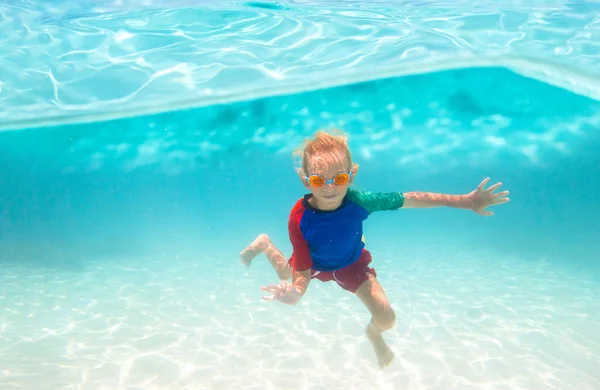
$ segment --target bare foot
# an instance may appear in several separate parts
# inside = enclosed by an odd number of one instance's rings
[[[370,323],[365,332],[369,340],[372,344],[378,361],[379,368],[382,369],[388,366],[393,360],[395,356],[392,350],[388,347],[383,338],[381,334],[375,335],[370,330]]]
[[[249,267],[251,265],[251,261],[259,254],[267,249],[270,243],[269,237],[265,234],[260,234],[253,242],[240,253],[241,260],[242,264],[244,264]]]

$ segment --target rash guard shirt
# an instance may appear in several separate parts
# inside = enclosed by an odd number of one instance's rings
[[[296,202],[290,213],[288,223],[289,234],[293,249],[291,261],[292,268],[298,272],[310,269],[317,271],[334,271],[345,267],[355,262],[361,254],[364,247],[363,236],[363,221],[367,219],[370,214],[377,211],[396,210],[402,207],[404,203],[404,195],[399,192],[378,192],[360,191],[349,187],[341,204],[337,209],[329,211],[318,210],[308,203],[313,194],[307,194]]]

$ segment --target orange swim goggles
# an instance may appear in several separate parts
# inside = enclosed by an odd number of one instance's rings
[[[306,175],[304,178],[311,186],[316,187],[321,187],[327,184],[334,184],[338,186],[342,186],[346,184],[349,180],[352,175],[352,172],[342,172],[337,174],[330,180],[326,180],[323,176],[314,174],[308,177]]]

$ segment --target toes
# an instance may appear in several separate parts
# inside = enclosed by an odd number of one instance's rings
[[[384,354],[379,360],[379,365],[380,369],[382,369],[390,365],[395,357],[394,353],[388,348],[386,352]]]

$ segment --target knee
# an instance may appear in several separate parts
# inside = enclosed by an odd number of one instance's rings
[[[396,319],[396,315],[394,311],[391,307],[388,307],[379,311],[373,318],[377,325],[380,329],[385,331],[391,329],[395,325]]]

